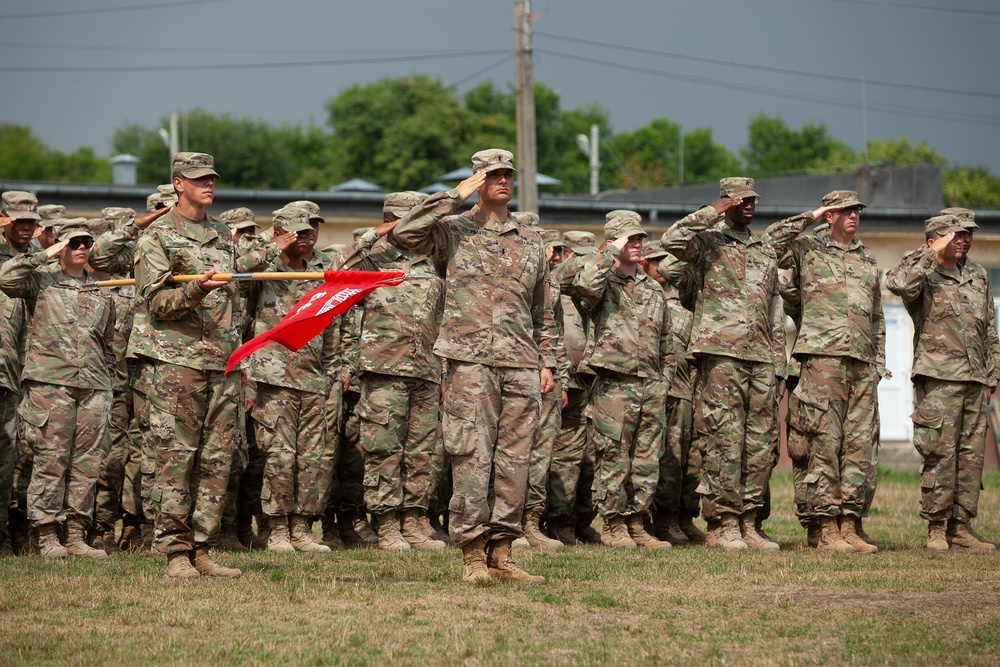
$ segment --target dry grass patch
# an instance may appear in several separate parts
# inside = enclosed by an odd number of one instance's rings
[[[550,579],[544,587],[464,586],[458,582],[461,566],[459,552],[397,554],[361,549],[324,555],[224,554],[219,560],[245,569],[238,581],[204,580],[179,584],[162,579],[164,559],[148,555],[120,555],[103,562],[2,559],[0,567],[0,663],[340,664],[349,665],[386,664],[650,664],[996,664],[1000,653],[1000,556],[957,553],[934,555],[923,552],[925,529],[917,516],[919,491],[916,475],[883,474],[874,513],[865,528],[888,548],[872,556],[842,556],[809,551],[792,513],[790,476],[778,473],[773,483],[775,512],[767,528],[784,546],[779,554],[730,554],[696,548],[631,553],[591,547],[518,554],[521,565]],[[1000,475],[989,475],[982,501],[979,531],[996,538],[1000,532]]]

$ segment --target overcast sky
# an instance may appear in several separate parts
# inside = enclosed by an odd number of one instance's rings
[[[867,122],[867,137],[926,139],[954,164],[984,165],[1000,176],[1000,3],[995,0],[533,0],[537,80],[561,93],[563,109],[596,102],[608,109],[615,130],[635,129],[656,117],[668,117],[688,128],[710,125],[716,137],[735,152],[745,145],[747,121],[758,111],[779,114],[795,128],[810,120],[825,122],[834,136],[861,149]],[[460,0],[4,0],[0,5],[0,122],[27,124],[49,145],[66,151],[86,144],[106,155],[114,130],[131,121],[150,126],[169,111],[196,107],[280,122],[325,123],[324,102],[348,85],[417,72],[428,73],[462,92],[487,77],[504,86],[513,80],[513,1]]]

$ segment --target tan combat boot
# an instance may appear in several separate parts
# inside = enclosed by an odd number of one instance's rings
[[[60,543],[57,535],[58,525],[54,523],[50,523],[37,526],[40,555],[46,558],[66,558],[69,554],[65,547]]]
[[[679,522],[679,526],[681,530],[692,544],[705,544],[707,541],[707,534],[701,530],[694,524],[693,520],[696,516],[689,513],[683,513],[680,517]]]
[[[399,551],[410,550],[411,546],[403,537],[400,533],[400,524],[398,516],[396,512],[387,512],[379,515],[378,520],[378,546],[382,549]]]
[[[196,579],[200,577],[200,573],[195,569],[190,560],[188,551],[180,551],[167,553],[167,566],[165,574],[165,578],[182,580],[191,579]]]
[[[419,509],[411,509],[403,512],[403,517],[400,530],[400,534],[404,541],[408,543],[410,547],[414,549],[431,550],[437,550],[446,548],[445,542],[433,539],[427,536],[420,527],[419,518],[422,514]]]
[[[592,527],[591,522],[578,519],[575,529],[575,534],[578,541],[583,544],[602,544],[602,536]]]
[[[865,542],[870,545],[878,547],[877,546],[876,542],[864,531],[863,526],[863,517],[857,517],[855,523],[855,531],[858,536]]]
[[[722,533],[722,521],[720,517],[706,518],[707,529],[706,538],[706,546],[710,548],[719,548],[719,543]]]
[[[1000,546],[1000,544],[996,541],[988,539],[983,536],[976,531],[971,522],[966,522],[966,528],[967,532],[971,535],[977,540],[981,542],[993,545],[995,547]]]
[[[601,542],[607,546],[618,548],[624,548],[633,549],[639,547],[630,535],[624,517],[616,514],[609,514],[604,519],[601,535]]]
[[[235,532],[232,532],[227,530],[220,533],[217,540],[217,547],[219,550],[236,552],[245,552],[249,550],[240,540]]]
[[[741,535],[738,516],[730,513],[722,514],[721,521],[721,532],[718,541],[718,546],[726,551],[746,550],[748,547],[747,543],[743,540]]]
[[[65,547],[70,556],[77,556],[102,559],[108,557],[105,551],[91,547],[86,541],[86,529],[82,521],[75,519],[71,519],[66,522],[66,538]]]
[[[926,550],[934,552],[947,552],[949,549],[946,533],[946,521],[941,520],[939,521],[930,521],[928,531],[928,540],[926,544]]]
[[[331,549],[329,547],[317,542],[313,539],[311,527],[312,522],[310,518],[303,515],[291,515],[291,528],[290,543],[295,550],[303,552],[329,552]]]
[[[573,546],[577,544],[577,539],[571,521],[565,517],[550,518],[549,527],[553,533],[555,538],[561,542],[564,546]]]
[[[850,515],[842,515],[840,518],[840,530],[842,538],[858,553],[877,553],[878,547],[863,540],[856,532],[856,525],[857,517]]]
[[[522,516],[522,525],[524,532],[524,537],[532,548],[541,548],[552,549],[561,548],[563,545],[561,541],[550,538],[543,532],[540,524],[544,509],[544,505],[535,505],[530,508],[526,508]]]
[[[837,521],[837,517],[827,516],[821,516],[819,520],[820,534],[817,546],[818,550],[832,551],[842,553],[847,553],[854,552],[854,547],[842,538]]]
[[[441,541],[447,546],[451,542],[449,536],[442,531],[436,529],[432,524],[429,518],[425,512],[420,511],[417,518],[419,529],[422,533],[432,540]]]
[[[947,537],[951,546],[976,552],[990,552],[995,550],[995,546],[990,543],[980,541],[968,532],[966,522],[960,521],[953,518],[948,520],[947,531]]]
[[[379,537],[369,522],[366,511],[362,508],[355,513],[352,524],[354,531],[361,539],[366,546],[376,547],[379,543]]]
[[[195,568],[201,575],[222,577],[227,578],[239,578],[242,573],[239,569],[226,567],[219,564],[210,557],[208,544],[197,544],[194,549],[192,561]]]
[[[776,551],[780,550],[780,546],[775,542],[767,539],[758,532],[756,518],[757,510],[747,510],[740,518],[740,522],[743,540],[750,549],[768,551]]]
[[[637,547],[643,548],[664,550],[673,548],[670,542],[660,540],[647,532],[644,523],[645,513],[638,513],[627,516],[628,533]]]
[[[268,536],[267,547],[268,551],[276,553],[295,553],[295,548],[291,543],[287,516],[269,516],[268,523],[270,528]]]
[[[681,527],[678,516],[676,512],[664,512],[657,518],[656,525],[657,530],[656,535],[659,539],[668,541],[672,546],[681,546],[689,544],[691,540]]]
[[[491,579],[486,560],[485,545],[485,541],[483,536],[479,536],[462,547],[463,557],[463,570],[462,579],[463,583],[475,583],[479,581],[488,581]]]
[[[508,537],[490,543],[487,559],[488,571],[490,576],[502,582],[506,582],[530,584],[545,584],[545,577],[532,575],[517,566],[512,554],[511,548],[512,540]]]
[[[103,551],[109,555],[120,553],[120,550],[118,546],[114,529],[102,531],[97,534],[92,543],[94,547]]]
[[[819,523],[812,521],[806,525],[807,535],[807,545],[811,548],[818,548],[820,540],[821,531]]]

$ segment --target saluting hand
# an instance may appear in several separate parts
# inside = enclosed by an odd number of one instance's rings
[[[486,179],[486,172],[476,172],[473,175],[459,183],[456,188],[459,192],[463,203],[484,184]]]
[[[172,210],[173,205],[142,214],[136,217],[135,222],[140,229],[147,229],[153,222]]]
[[[14,218],[8,216],[0,215],[0,227],[5,227],[9,225],[13,222]]]
[[[293,244],[297,239],[297,233],[293,232],[280,231],[276,230],[274,237],[272,240],[279,248],[283,252]]]
[[[939,255],[949,244],[955,238],[955,232],[948,232],[948,233],[934,240],[929,246],[933,250]]]
[[[63,249],[68,246],[69,240],[63,240],[55,243],[45,249],[47,257],[51,258],[55,257],[60,254]]]
[[[718,214],[722,214],[731,209],[739,206],[743,203],[743,199],[737,198],[723,197],[711,203],[711,205]]]
[[[822,206],[812,211],[812,216],[814,220],[814,224],[823,221],[827,212],[831,212],[843,208],[843,207],[826,206]]]

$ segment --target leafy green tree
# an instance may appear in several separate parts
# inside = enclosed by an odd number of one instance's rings
[[[871,164],[890,163],[900,166],[922,164],[931,164],[943,168],[947,165],[948,159],[932,147],[924,140],[919,143],[915,144],[906,136],[889,139],[873,139],[868,141],[868,159]]]
[[[986,167],[965,167],[961,166],[945,170],[942,175],[944,200],[947,206],[959,206],[976,209],[1000,209],[1000,178],[991,175]]]
[[[759,113],[752,118],[748,127],[748,146],[741,151],[748,176],[756,177],[777,176],[788,173],[813,173],[817,171],[827,171],[830,161],[840,161],[855,154],[853,150],[843,142],[831,137],[825,124],[808,122],[799,130],[792,129],[780,116],[771,116],[765,113]]]
[[[70,153],[49,149],[27,126],[0,124],[0,178],[12,180],[67,182],[88,182],[105,183],[111,180],[110,163],[104,158],[97,156],[90,147],[82,147]]]

